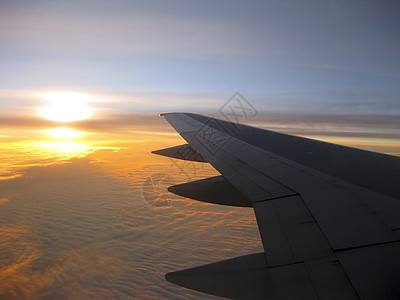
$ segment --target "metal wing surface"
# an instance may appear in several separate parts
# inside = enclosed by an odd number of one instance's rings
[[[220,172],[219,176],[169,187],[171,192],[197,200],[226,205],[253,207],[265,252],[241,257],[186,270],[166,274],[167,280],[186,287],[219,296],[238,299],[396,299],[400,298],[400,158],[261,129],[189,113],[167,113],[162,115],[189,144],[157,151],[155,153],[182,159],[207,162]]]

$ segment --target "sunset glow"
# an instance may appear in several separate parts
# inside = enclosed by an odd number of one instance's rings
[[[86,103],[94,100],[89,96],[81,93],[63,92],[53,92],[49,93],[41,94],[40,96],[48,101],[50,104],[47,106],[40,108],[40,115],[45,118],[49,120],[60,122],[71,122],[85,119],[89,118],[93,111],[91,107],[87,106]]]
[[[83,135],[83,133],[78,131],[66,128],[55,128],[57,129],[52,129],[48,130],[49,136],[53,137],[58,138],[68,139],[75,138],[79,137]]]
[[[86,154],[91,151],[91,147],[87,145],[73,142],[51,142],[49,143],[41,143],[40,146],[44,148],[48,148],[56,151],[75,154],[75,156],[79,156],[79,154]]]

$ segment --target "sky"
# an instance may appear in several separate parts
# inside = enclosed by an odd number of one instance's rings
[[[160,109],[169,110],[185,109],[205,112],[215,110],[237,90],[250,100],[263,112],[305,112],[320,113],[399,115],[400,26],[398,1],[211,1],[207,2],[181,1],[55,1],[2,1],[0,13],[0,82],[2,106],[19,109],[37,101],[32,92],[62,90],[84,92],[106,100],[97,106],[139,113],[158,113]]]
[[[153,150],[185,143],[158,114],[173,111],[194,112],[225,119],[224,108],[245,103],[253,113],[238,121],[256,126],[400,156],[400,1],[288,1],[119,1],[16,1],[0,0],[0,245],[0,298],[111,298],[203,298],[201,294],[176,287],[164,281],[163,273],[262,250],[252,210],[213,206],[166,194],[165,185],[215,175],[214,169],[200,164],[176,162],[149,154]]]
[[[396,1],[253,1],[205,1],[200,2],[188,1],[61,1],[0,1],[0,124],[9,127],[18,124],[41,127],[42,120],[36,110],[47,103],[42,94],[57,91],[84,93],[93,97],[92,107],[97,109],[91,119],[103,124],[109,121],[122,127],[132,122],[125,116],[156,116],[161,112],[179,111],[196,112],[220,117],[218,111],[236,92],[240,92],[255,108],[258,114],[257,125],[266,126],[271,124],[259,124],[277,116],[301,115],[304,120],[314,120],[315,125],[337,131],[341,124],[324,123],[327,115],[347,119],[341,131],[348,132],[348,127],[357,127],[365,135],[370,132],[384,136],[390,131],[392,139],[399,139],[400,89],[400,4]],[[284,117],[281,122],[306,136],[308,127]],[[377,123],[385,124],[384,128],[376,128]]]

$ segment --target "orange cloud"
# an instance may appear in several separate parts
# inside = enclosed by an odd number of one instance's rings
[[[0,205],[3,204],[4,204],[10,201],[9,199],[5,198],[0,198]]]

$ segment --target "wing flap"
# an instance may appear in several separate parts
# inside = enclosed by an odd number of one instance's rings
[[[263,253],[257,253],[209,264],[202,266],[166,274],[166,279],[170,282],[187,288],[214,295],[231,299],[300,299],[308,300],[317,299],[358,299],[358,298],[338,261],[333,257],[327,257],[311,261],[275,267],[267,266]]]
[[[382,243],[398,240],[398,238],[377,216],[377,215],[366,206],[353,194],[346,189],[342,188],[337,189],[311,192],[302,194],[302,197],[312,213],[322,230],[328,238],[333,249],[336,250]]]
[[[332,255],[333,251],[325,237],[306,206],[300,196],[295,196],[287,197],[269,201],[260,202],[253,204],[260,232],[266,255],[266,258],[269,266],[276,266],[285,264],[301,262],[307,260]]]
[[[206,162],[206,160],[202,157],[203,156],[199,153],[189,145],[188,144],[184,144],[179,146],[171,147],[159,150],[152,151],[153,154],[155,154],[169,157],[184,160],[200,162]]]
[[[373,300],[376,299],[400,299],[400,272],[399,268],[400,264],[400,242],[382,244],[337,252],[337,256],[343,268],[353,284],[361,299]]]
[[[181,196],[193,199],[200,201],[205,202],[223,205],[245,207],[252,207],[251,203],[237,189],[222,176],[213,177],[181,184],[175,185],[168,188],[168,191]]]

